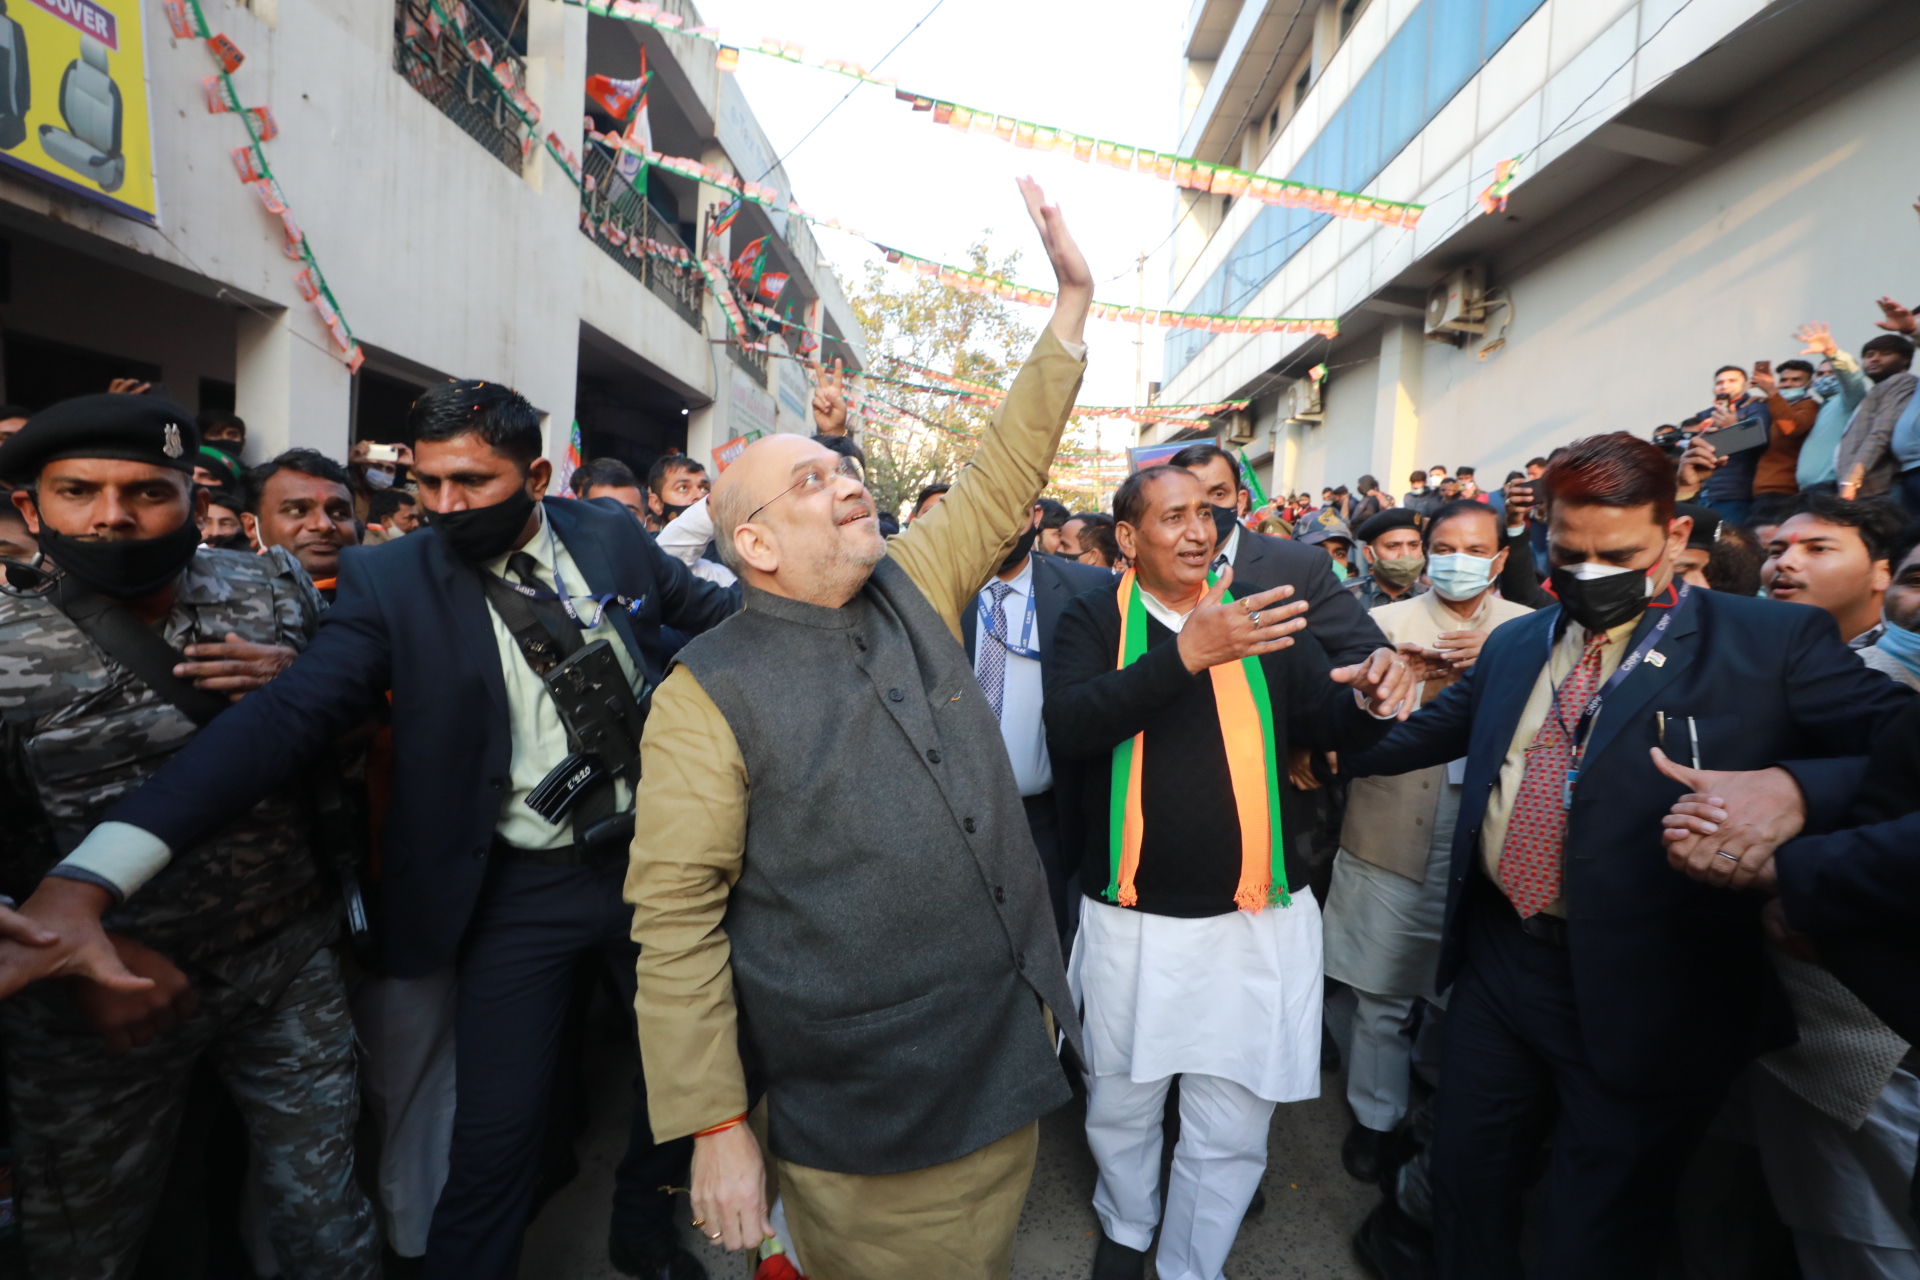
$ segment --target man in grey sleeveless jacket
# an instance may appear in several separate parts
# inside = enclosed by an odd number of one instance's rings
[[[694,1136],[692,1195],[695,1225],[729,1249],[752,1248],[769,1234],[761,1141],[744,1121],[751,1098],[766,1097],[765,1137],[801,1262],[810,1273],[838,1277],[1005,1277],[1035,1154],[1038,1117],[1069,1100],[1054,1025],[1078,1039],[1044,878],[1001,736],[960,643],[960,616],[1015,542],[1044,483],[1082,377],[1092,278],[1060,215],[1029,181],[1020,185],[1060,282],[1054,318],[1015,380],[999,419],[942,505],[887,544],[854,461],[794,434],[754,443],[721,477],[712,501],[719,551],[745,582],[745,610],[687,647],[656,695],[642,747],[642,796],[649,818],[636,833],[626,888],[641,949],[637,1007],[655,1137]]]

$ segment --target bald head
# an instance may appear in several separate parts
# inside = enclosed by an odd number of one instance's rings
[[[751,585],[771,593],[831,607],[842,606],[856,594],[885,552],[872,500],[863,483],[858,463],[800,435],[778,434],[754,442],[718,477],[710,504],[721,558]]]

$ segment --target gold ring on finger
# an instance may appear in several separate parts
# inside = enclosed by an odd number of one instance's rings
[[[719,1242],[722,1238],[722,1233],[702,1233],[712,1242]]]
[[[705,1220],[701,1218],[695,1218],[691,1220],[691,1225],[697,1228],[704,1227],[706,1224]]]

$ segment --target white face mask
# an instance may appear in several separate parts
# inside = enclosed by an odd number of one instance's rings
[[[1427,576],[1434,591],[1444,599],[1455,601],[1467,600],[1483,592],[1491,585],[1493,559],[1473,556],[1463,553],[1455,553],[1430,557],[1427,568]]]
[[[394,476],[390,473],[378,468],[368,467],[364,473],[365,481],[371,488],[378,489],[390,488],[394,483]]]

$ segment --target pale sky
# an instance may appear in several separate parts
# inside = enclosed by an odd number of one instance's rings
[[[923,257],[961,265],[967,243],[986,232],[994,254],[1022,250],[1021,282],[1051,289],[1053,277],[1013,181],[1030,173],[1062,209],[1095,274],[1099,300],[1131,305],[1141,296],[1136,257],[1151,252],[1145,275],[1145,305],[1160,307],[1166,294],[1176,189],[1169,182],[1011,146],[989,135],[960,134],[894,100],[891,90],[742,52],[738,80],[775,149],[784,154],[849,90],[854,96],[784,162],[800,205],[819,217],[838,217],[874,238]],[[1185,5],[1174,0],[946,0],[881,67],[873,64],[931,8],[933,0],[841,0],[807,7],[762,0],[696,0],[703,18],[729,41],[785,40],[803,45],[809,57],[836,57],[864,65],[914,92],[1099,138],[1165,151],[1175,144]],[[1136,354],[1134,327],[1089,320],[1089,371],[1079,399],[1086,404],[1135,404]],[[850,236],[819,227],[815,235],[851,292],[873,251]],[[1148,326],[1141,385],[1158,378],[1161,332]],[[1131,442],[1131,423],[1116,423],[1102,438],[1108,448]],[[1021,307],[1019,318],[1038,330],[1047,312]]]

